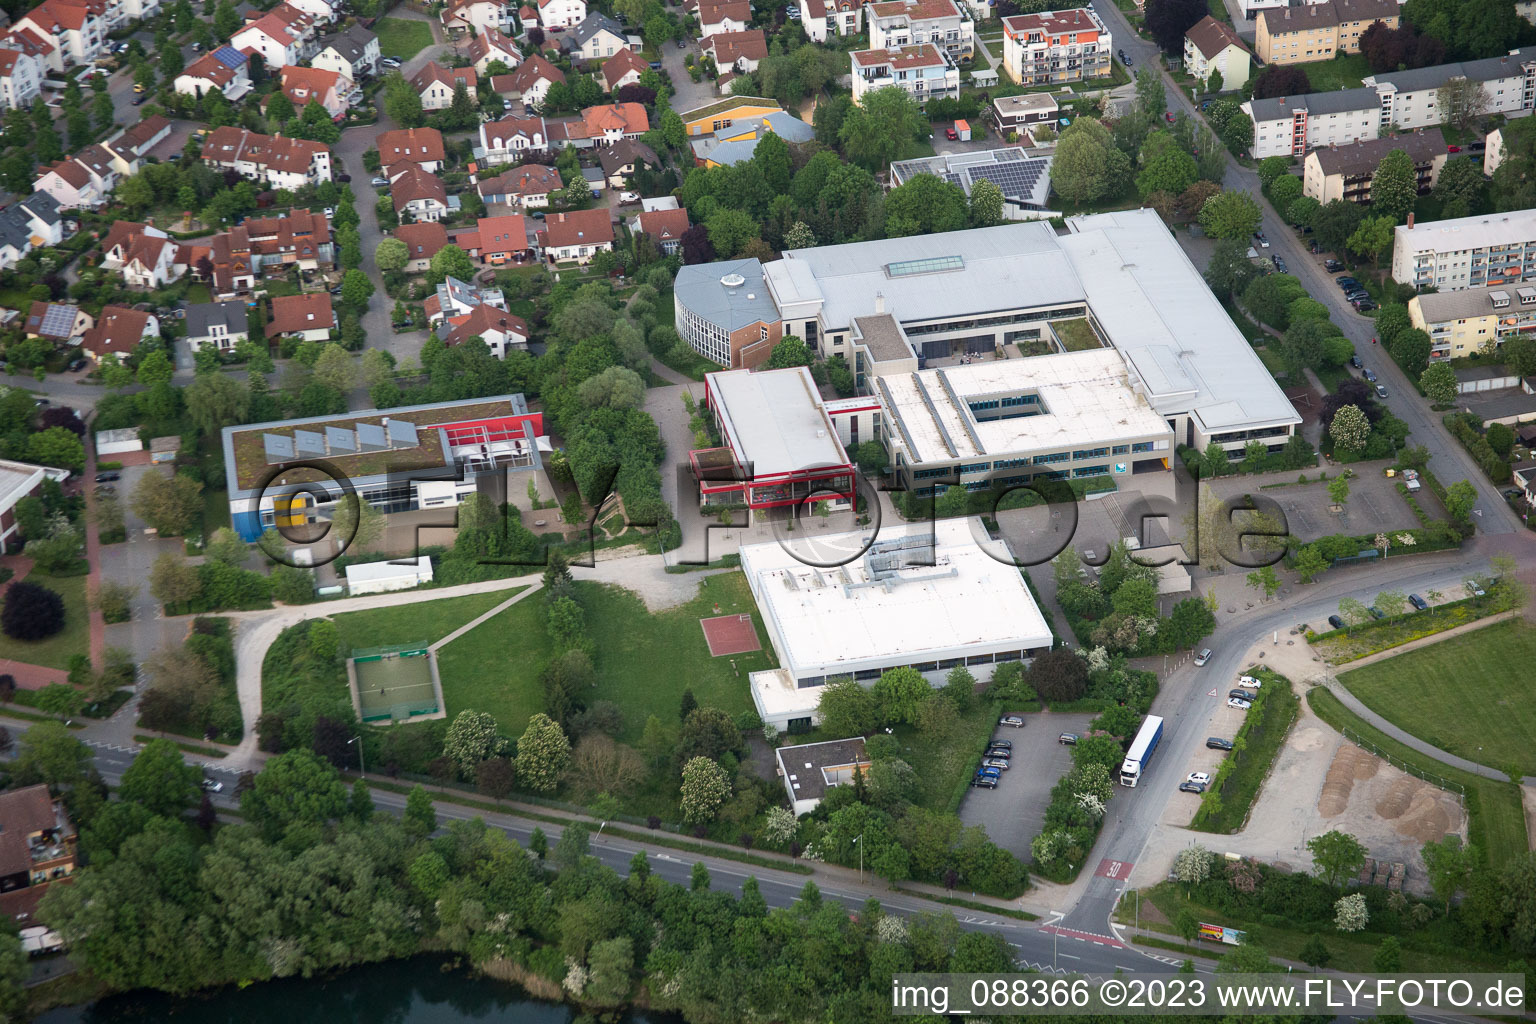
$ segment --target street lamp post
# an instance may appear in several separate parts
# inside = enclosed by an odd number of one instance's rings
[[[864,879],[864,854],[861,841],[865,834],[861,832],[860,836],[854,839],[854,844],[859,847],[860,857],[860,880],[862,886]]]
[[[360,769],[360,775],[365,776],[366,772],[364,761],[364,748],[361,742],[362,736],[356,736],[348,741],[347,745],[350,746],[355,743],[358,744],[358,749]]]

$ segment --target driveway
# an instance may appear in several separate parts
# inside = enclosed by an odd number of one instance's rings
[[[1071,748],[1058,742],[1058,736],[1065,732],[1084,733],[1093,714],[1025,714],[1025,728],[998,728],[992,738],[1014,742],[1013,756],[996,789],[971,788],[963,799],[958,812],[963,824],[983,826],[994,843],[1027,861],[1031,857],[1030,846],[1032,839],[1040,832],[1052,788],[1072,767]]]
[[[132,616],[129,622],[106,626],[106,641],[109,646],[121,647],[132,652],[135,661],[141,662],[165,646],[180,644],[190,622],[186,619],[167,620],[162,616],[159,604],[149,593],[149,579],[151,568],[158,557],[165,553],[184,554],[184,544],[180,538],[163,539],[146,531],[146,525],[129,507],[134,489],[140,479],[147,473],[170,474],[170,465],[135,465],[124,467],[116,487],[123,506],[127,540],[121,543],[101,546],[100,552],[102,577],[139,587],[131,603]]]
[[[703,77],[698,83],[693,82],[684,63],[685,56],[690,53],[698,60],[699,54],[696,41],[686,40],[686,47],[679,47],[675,41],[669,41],[661,45],[663,70],[669,77],[675,92],[670,104],[673,109],[681,113],[703,106],[722,98],[716,89],[713,81]]]

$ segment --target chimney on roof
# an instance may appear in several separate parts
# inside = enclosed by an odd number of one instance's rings
[[[1410,229],[1414,228],[1415,219],[1415,215],[1413,212],[1409,212],[1406,226]]]
[[[883,292],[877,292],[875,300],[876,314],[883,314],[885,311],[885,302]]]

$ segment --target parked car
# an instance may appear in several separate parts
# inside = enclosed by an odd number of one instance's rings
[[[1282,256],[1277,255],[1273,257],[1273,262],[1277,271],[1278,272],[1283,273],[1287,272],[1287,266],[1285,261]]]
[[[1351,355],[1349,362],[1351,366],[1357,369],[1364,369],[1363,363],[1358,355]]]
[[[371,183],[373,187],[378,188],[387,187],[390,183],[388,178],[376,175],[372,178]]]
[[[1237,688],[1229,691],[1229,697],[1251,702],[1257,699],[1257,695],[1250,691]]]
[[[1251,702],[1236,698],[1228,698],[1227,703],[1227,707],[1245,711],[1251,709]]]
[[[1165,112],[1165,120],[1169,123],[1175,123],[1176,120],[1174,112]]]
[[[994,739],[989,742],[989,749],[1003,749],[1011,751],[1013,745],[1012,741],[1000,739]]]
[[[1384,618],[1384,613],[1374,606],[1370,606],[1366,609],[1373,619],[1379,620]]]
[[[1007,760],[998,758],[987,758],[982,763],[983,768],[992,768],[1001,771],[1006,771],[1010,767]]]
[[[1377,383],[1375,390],[1377,397],[1381,399],[1387,399],[1389,396],[1388,390],[1382,385]]]
[[[1217,737],[1209,737],[1206,741],[1206,748],[1228,751],[1233,750],[1233,744],[1231,740]]]
[[[1262,688],[1262,681],[1253,676],[1247,675],[1241,675],[1238,681],[1239,685],[1245,688],[1256,690]]]
[[[67,369],[70,372],[77,372],[86,368],[87,363],[85,359],[81,358],[77,358],[68,364]]]
[[[989,776],[978,773],[972,780],[971,786],[975,788],[981,788],[996,789],[998,784],[998,779],[993,776]]]
[[[1208,648],[1201,650],[1194,659],[1194,663],[1196,667],[1202,667],[1208,662],[1212,655],[1212,651]]]
[[[121,474],[115,471],[108,471],[97,473],[94,479],[96,483],[103,483],[114,482],[120,480]]]
[[[1011,750],[993,747],[989,747],[984,756],[987,758],[995,758],[1005,760],[1011,759]]]
[[[1408,599],[1415,609],[1421,611],[1425,610],[1428,606],[1426,601],[1416,593],[1409,595]]]
[[[1270,242],[1261,230],[1253,232],[1253,239],[1261,248],[1270,248]]]
[[[1362,370],[1362,375],[1366,381],[1373,383],[1377,381],[1377,377],[1374,371],[1368,368]]]
[[[1065,745],[1076,745],[1079,739],[1078,734],[1067,732],[1059,734],[1058,743]]]
[[[1343,291],[1347,291],[1361,287],[1361,283],[1356,279],[1348,275],[1334,278],[1334,283]]]
[[[999,720],[999,725],[1004,726],[1018,728],[1024,727],[1025,723],[1024,719],[1020,716],[1016,715],[1005,715]]]
[[[1464,582],[1467,589],[1474,597],[1480,597],[1485,596],[1485,591],[1481,585],[1474,579],[1469,579]]]
[[[151,97],[146,93],[141,93],[141,94],[134,96],[132,100],[132,105],[137,106],[143,105]]]
[[[204,778],[201,784],[203,789],[209,792],[221,792],[223,788],[223,783],[212,779]]]
[[[1321,250],[1319,242],[1314,239],[1309,243],[1308,248],[1309,253],[1314,254],[1320,254]]]
[[[1344,628],[1345,624],[1341,617],[1337,614],[1328,616],[1328,622],[1331,627],[1335,629],[1340,629]]]
[[[1357,312],[1364,314],[1377,309],[1376,304],[1368,296],[1351,302]]]
[[[996,779],[1000,778],[1001,773],[999,769],[988,767],[982,767],[977,771],[978,776],[987,776]]]
[[[1344,264],[1335,258],[1328,258],[1324,260],[1323,266],[1326,271],[1336,274],[1344,270]]]
[[[677,44],[678,48],[682,49],[686,49],[687,43],[685,39],[678,39]]]
[[[335,175],[336,181],[343,183],[350,183],[351,179],[350,174],[344,173]]]
[[[1186,781],[1205,785],[1209,784],[1211,777],[1208,773],[1202,772],[1192,772],[1187,777]]]
[[[619,196],[619,202],[622,204],[630,204],[640,202],[640,197],[637,192],[629,191],[622,191]]]
[[[1206,786],[1203,784],[1187,781],[1180,784],[1179,789],[1182,792],[1198,794],[1203,794]]]

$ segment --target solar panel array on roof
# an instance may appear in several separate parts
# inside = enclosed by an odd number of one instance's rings
[[[355,452],[357,448],[356,434],[352,431],[328,425],[325,429],[325,435],[328,446],[334,452]]]
[[[232,69],[236,69],[246,63],[247,59],[244,54],[230,46],[226,45],[220,47],[213,52],[213,57],[221,63]]]
[[[373,451],[385,449],[388,445],[383,428],[376,424],[357,423],[356,427],[359,443],[363,451]]]
[[[290,460],[295,457],[293,439],[288,436],[268,433],[263,435],[264,450],[269,462],[277,462]]]
[[[405,445],[414,446],[419,443],[416,425],[411,421],[399,419],[392,419],[387,422],[390,442]]]
[[[1026,198],[1031,195],[1045,168],[1045,161],[1029,161],[1018,164],[1011,163],[977,166],[968,168],[967,173],[972,183],[979,179],[989,180],[997,184],[1005,196],[1012,198]],[[957,184],[961,184],[956,175],[949,173],[944,176]]]
[[[295,447],[298,452],[306,454],[323,455],[327,453],[324,435],[311,431],[296,429],[294,433],[294,439]]]
[[[66,338],[70,336],[77,312],[75,307],[66,305],[50,304],[46,310],[40,328],[40,333],[44,336]]]

